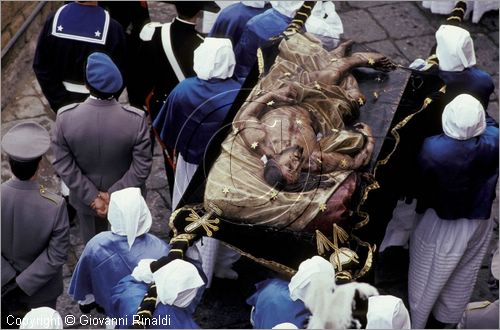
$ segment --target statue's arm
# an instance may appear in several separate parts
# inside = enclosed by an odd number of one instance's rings
[[[233,124],[236,129],[245,142],[245,144],[255,152],[261,155],[273,155],[272,151],[264,145],[266,134],[265,127],[258,117],[261,111],[267,106],[277,107],[277,102],[295,103],[297,91],[290,85],[274,91],[268,92],[252,101],[245,107],[241,109]]]
[[[353,157],[349,155],[337,152],[333,152],[315,151],[311,154],[309,162],[309,169],[314,173],[328,173],[339,170],[355,170],[366,165],[370,162],[374,147],[374,140],[371,129],[367,124],[360,124],[358,131],[366,137],[366,142],[363,148]]]

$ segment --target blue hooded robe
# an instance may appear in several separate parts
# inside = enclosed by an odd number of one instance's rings
[[[498,179],[499,172],[498,168],[499,136],[498,124],[486,113],[486,120],[487,126],[482,135],[465,140],[457,140],[442,134],[430,137],[425,140],[418,159],[418,163],[420,170],[417,205],[417,212],[422,213],[428,208],[433,208],[441,219],[452,220],[464,218],[471,219],[490,219],[491,207],[496,194],[495,190]]]
[[[197,165],[201,163],[207,146],[214,134],[218,131],[241,87],[239,83],[232,79],[220,79],[214,78],[207,80],[203,80],[196,77],[191,77],[178,84],[170,94],[153,124],[154,128],[159,132],[161,140],[169,147],[176,150],[181,154],[186,162]]]
[[[247,299],[247,304],[254,306],[252,317],[254,328],[261,329],[269,329],[278,324],[287,322],[295,324],[299,328],[305,328],[308,320],[311,314],[301,300],[294,301],[290,298],[290,294],[288,286],[289,282],[281,279],[276,278],[263,281],[256,284],[257,291],[252,296]]]
[[[112,318],[126,318],[126,322],[118,325],[117,328],[125,329],[132,325],[133,319],[143,298],[150,286],[143,282],[136,280],[130,275],[120,280],[110,293],[110,304],[111,308],[108,315]],[[151,322],[147,328],[156,329],[198,329],[199,327],[192,318],[192,312],[195,308],[189,308],[198,303],[196,299],[186,308],[182,308],[174,306],[158,303],[151,319]]]
[[[233,49],[237,45],[248,21],[252,18],[262,13],[267,10],[268,6],[261,8],[257,8],[246,5],[240,2],[238,2],[227,7],[220,11],[214,24],[208,36],[210,37],[223,38],[228,38],[232,41]]]
[[[237,62],[234,73],[236,77],[240,82],[244,81],[250,72],[257,58],[257,49],[263,45],[269,38],[279,35],[287,28],[292,19],[289,17],[280,13],[272,7],[263,13],[256,16],[249,20],[238,43],[235,47],[235,57]]]
[[[110,308],[110,297],[111,289],[125,276],[130,275],[141,259],[158,259],[168,254],[170,248],[167,243],[151,234],[146,233],[136,238],[130,250],[126,236],[121,236],[107,231],[100,233],[91,239],[85,247],[73,273],[69,287],[68,294],[75,300],[84,300],[87,294],[93,294],[95,298],[95,302],[103,308],[107,315]]]

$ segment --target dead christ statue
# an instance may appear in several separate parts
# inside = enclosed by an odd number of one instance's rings
[[[337,222],[345,218],[348,201],[360,179],[354,174],[370,162],[374,144],[370,127],[363,123],[356,123],[360,107],[365,101],[351,72],[351,68],[363,66],[385,71],[393,69],[393,65],[389,59],[379,53],[355,53],[345,56],[351,42],[345,42],[331,52],[324,51],[319,40],[306,33],[292,35],[282,41],[279,47],[280,52],[268,74],[259,81],[232,122],[233,130],[223,143],[221,154],[211,169],[208,177],[204,200],[206,210],[215,207],[221,210],[224,218],[244,223],[264,225],[300,231],[304,230],[331,229],[332,222]]]

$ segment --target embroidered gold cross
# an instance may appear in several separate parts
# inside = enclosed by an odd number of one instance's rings
[[[210,216],[214,213],[212,212],[207,212],[201,217],[193,210],[191,208],[191,213],[185,220],[190,223],[185,228],[185,232],[191,233],[198,229],[198,228],[203,227],[207,236],[210,237],[212,236],[214,232],[219,230],[219,227],[217,226],[220,222],[219,218],[211,219],[210,220]]]

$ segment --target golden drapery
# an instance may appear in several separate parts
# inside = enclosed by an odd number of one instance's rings
[[[220,209],[224,218],[239,222],[270,226],[300,231],[323,210],[329,198],[352,171],[336,171],[325,175],[336,183],[328,189],[317,189],[298,193],[278,191],[269,186],[263,178],[264,161],[258,155],[250,151],[234,126],[232,131],[223,142],[221,154],[211,169],[207,179],[204,202],[206,209],[210,209],[210,205],[214,205]],[[363,137],[359,134],[344,130],[344,118],[353,116],[358,110],[358,103],[349,97],[341,87],[323,84],[310,79],[309,72],[322,70],[332,62],[332,55],[322,48],[319,40],[307,34],[294,34],[280,42],[280,53],[269,73],[259,81],[248,97],[245,104],[248,104],[264,93],[276,90],[292,82],[298,93],[297,99],[298,105],[308,110],[319,128],[319,143],[323,152],[336,151],[348,154],[354,154],[363,147]],[[234,121],[238,121],[237,114]]]

